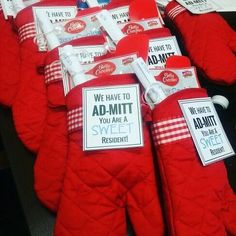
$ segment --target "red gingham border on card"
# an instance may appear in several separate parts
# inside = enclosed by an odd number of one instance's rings
[[[154,141],[154,144],[157,145],[163,144],[170,143],[183,139],[190,138],[191,136],[185,120],[183,117],[178,117],[180,118],[176,118],[158,122],[153,124],[152,128],[152,132]]]

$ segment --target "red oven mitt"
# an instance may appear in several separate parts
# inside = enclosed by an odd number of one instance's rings
[[[46,91],[48,107],[46,117],[46,125],[44,130],[43,137],[34,167],[34,185],[36,193],[41,202],[52,211],[57,211],[61,194],[66,166],[68,145],[67,116],[65,102],[62,78],[61,64],[59,58],[58,47],[47,53],[45,64],[45,77]],[[61,46],[64,46],[68,44],[75,46],[97,45],[101,45],[105,43],[104,38],[100,36],[93,36],[89,37],[86,37],[74,40]]]
[[[155,107],[153,111],[153,126],[152,130],[162,182],[164,197],[165,209],[170,235],[176,236],[185,235],[197,236],[202,235],[217,236],[236,235],[236,199],[228,182],[227,175],[224,164],[222,161],[206,166],[203,166],[197,153],[178,102],[181,99],[200,98],[208,96],[204,89],[196,88],[192,88],[179,91],[171,95]]]
[[[135,76],[132,74],[122,74],[94,79],[87,82],[72,89],[68,94],[66,98],[68,113],[69,146],[67,166],[62,195],[56,223],[55,236],[70,236],[74,235],[87,236],[122,235],[126,235],[126,209],[130,217],[136,235],[148,235],[150,236],[163,235],[163,224],[161,211],[154,171],[153,156],[149,132],[147,124],[143,121],[144,146],[135,148],[106,150],[87,151],[83,151],[82,142],[82,88],[87,87],[121,85],[137,83]]]
[[[179,34],[185,48],[192,62],[205,76],[209,80],[215,83],[225,85],[230,85],[235,84],[236,80],[236,32],[232,29],[230,27],[220,14],[216,12],[196,15],[191,13],[174,1],[172,1],[165,7],[167,17],[171,22]]]
[[[35,25],[33,21],[33,17],[32,6],[29,6],[18,13],[16,20],[16,25],[17,25],[20,43],[20,84],[16,98],[13,105],[13,115],[15,127],[19,137],[25,146],[30,150],[34,152],[38,152],[42,138],[43,130],[45,125],[46,109],[47,104],[46,95],[46,90],[44,82],[43,67],[46,52],[39,52],[36,43],[35,36]],[[74,1],[59,1],[47,1],[34,4],[33,6],[41,6],[45,5],[49,6],[58,5],[74,5]]]
[[[13,29],[12,19],[5,20],[2,9],[0,11],[0,36],[1,34],[0,41],[0,82],[0,104],[7,106],[11,106],[13,102],[17,92],[19,80],[19,59],[20,61],[19,52],[19,46],[17,34]]]

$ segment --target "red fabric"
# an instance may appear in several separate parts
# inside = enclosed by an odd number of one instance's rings
[[[207,78],[208,79],[216,83],[227,85],[235,84],[236,80],[236,59],[235,55],[236,51],[236,33],[218,13],[211,13],[195,15],[186,10],[173,0],[166,6],[166,14],[171,21],[178,32],[185,48],[193,64],[200,69]]]
[[[5,20],[2,9],[0,12],[0,36],[1,34],[0,41],[0,82],[0,104],[7,106],[11,106],[15,98],[17,92],[19,80],[19,47],[17,35],[12,28],[12,20]]]
[[[22,40],[21,27],[33,22],[33,17],[32,6],[29,6],[17,14],[16,23],[18,29],[21,42],[20,45],[20,84],[16,98],[13,105],[13,115],[15,127],[19,137],[25,146],[31,151],[36,152],[39,150],[40,143],[42,139],[43,130],[45,125],[46,109],[47,102],[46,99],[46,91],[44,82],[43,67],[44,60],[46,53],[44,52],[39,52],[35,40],[35,35],[33,34],[28,38]],[[75,1],[61,1],[50,1],[37,3],[33,6],[54,5],[73,5]],[[34,24],[32,26],[34,29]]]
[[[125,209],[129,213],[136,235],[163,235],[163,225],[160,204],[158,199],[154,172],[150,138],[147,125],[143,123],[144,139],[144,147],[127,149],[111,150],[83,151],[82,146],[82,123],[79,121],[73,124],[78,128],[70,133],[68,159],[63,191],[57,218],[55,233],[56,236],[78,235],[83,236],[126,235],[126,230]],[[106,85],[119,85],[134,83],[136,79],[131,75],[126,74],[95,79],[76,87],[70,91],[66,98],[66,102],[68,110],[68,115],[74,109],[81,108],[82,104],[82,88]]]
[[[167,222],[169,226],[170,235],[177,236],[186,235],[197,236],[202,235],[226,236],[228,232],[236,236],[236,199],[228,183],[226,170],[222,161],[207,166],[203,166],[197,153],[181,111],[178,100],[183,99],[207,97],[206,91],[202,89],[186,89],[171,95],[162,102],[156,106],[153,112],[153,134],[161,176],[163,189],[164,193],[165,209],[167,216]]]
[[[46,57],[45,69],[46,95],[47,95],[48,109],[46,119],[46,125],[44,131],[43,137],[34,167],[34,185],[36,193],[41,202],[52,211],[57,211],[61,194],[66,166],[68,143],[67,121],[65,101],[62,80],[62,76],[60,68],[61,64],[59,60],[58,48],[56,48],[49,52]],[[92,36],[90,37],[86,37],[74,40],[61,46],[69,44],[74,46],[97,45],[101,45],[105,43],[103,37],[97,36]]]

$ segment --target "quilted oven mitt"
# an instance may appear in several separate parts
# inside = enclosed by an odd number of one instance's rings
[[[165,11],[168,18],[176,29],[179,34],[185,48],[192,62],[205,76],[209,80],[217,84],[230,85],[235,84],[236,80],[236,59],[235,55],[236,51],[236,33],[218,13],[211,13],[196,15],[191,13],[174,1],[171,1],[166,7]]]
[[[130,217],[136,235],[163,235],[163,226],[162,215],[157,193],[157,185],[154,174],[153,156],[149,131],[146,123],[143,121],[144,142],[144,146],[139,148],[112,150],[83,151],[82,142],[82,88],[87,87],[121,85],[137,83],[135,76],[132,74],[123,74],[97,78],[77,86],[70,91],[66,97],[66,103],[68,111],[69,146],[67,166],[64,182],[63,191],[56,222],[55,231],[56,236],[78,235],[83,236],[98,235],[96,236],[113,235],[126,235],[126,209]]]
[[[0,104],[7,106],[11,106],[13,102],[16,95],[19,81],[19,47],[18,38],[16,32],[14,32],[12,23],[12,19],[5,20],[4,18],[3,11],[0,6],[0,48],[1,53],[0,54]]]
[[[170,235],[176,236],[187,235],[195,236],[206,235],[217,235],[221,236],[230,234],[236,236],[236,198],[228,182],[227,175],[224,164],[222,161],[207,166],[203,166],[197,153],[177,100],[184,99],[207,97],[205,89],[195,88],[183,90],[172,94],[154,108],[153,113],[153,126],[152,130],[162,182],[167,220],[169,227]]]
[[[44,76],[42,70],[46,52],[39,52],[35,40],[35,27],[33,17],[32,6],[29,6],[18,13],[16,19],[16,25],[18,30],[20,45],[20,85],[12,108],[15,127],[19,137],[25,146],[31,151],[36,152],[39,150],[40,143],[42,138],[43,130],[45,123],[47,101],[46,98],[46,90],[44,82]],[[74,1],[61,1],[47,1],[34,4],[33,6],[41,6],[46,5],[50,6],[57,5],[74,5]]]
[[[58,207],[64,177],[64,173],[66,166],[68,139],[66,111],[62,81],[61,64],[59,61],[58,48],[55,49],[47,53],[45,63],[45,74],[46,92],[48,103],[48,111],[46,117],[46,128],[45,126],[43,137],[34,167],[34,179],[35,183],[34,185],[37,196],[44,205],[53,211],[56,211]],[[136,44],[136,47],[129,47],[130,41],[147,40],[146,36],[137,36],[129,36],[129,41],[127,44],[127,39],[122,41],[121,46],[119,42],[117,49],[117,54],[113,55],[114,56],[131,53],[138,50],[141,51],[147,51],[145,44]],[[93,36],[74,40],[61,46],[62,47],[67,44],[83,46],[84,45],[100,45],[105,43],[105,39],[101,36]],[[146,57],[146,52],[142,55]],[[120,51],[122,47],[122,54]]]
[[[47,53],[45,64],[45,77],[46,91],[48,107],[46,117],[46,125],[44,130],[43,137],[34,167],[34,185],[36,193],[41,202],[48,208],[53,211],[57,211],[63,183],[67,157],[68,145],[67,118],[62,78],[61,64],[59,58],[58,47]],[[103,45],[105,42],[103,37],[97,36],[91,36],[74,40],[60,46],[64,46],[68,44],[75,46],[98,45]]]
[[[33,15],[30,7],[28,7],[17,15],[16,22],[18,28],[20,39],[21,69],[20,73],[21,83],[16,101],[13,107],[13,113],[16,129],[19,137],[28,149],[34,152],[38,152],[43,133],[43,129],[45,124],[46,110],[46,95],[45,86],[43,80],[43,74],[38,72],[38,68],[42,68],[44,60],[45,54],[44,52],[39,52],[35,43],[35,32],[33,20]],[[69,0],[65,1],[61,0],[55,1],[46,1],[36,4],[37,6],[50,5],[74,5],[75,1]],[[35,78],[34,83],[30,83],[33,77]],[[115,1],[116,4],[124,1]]]

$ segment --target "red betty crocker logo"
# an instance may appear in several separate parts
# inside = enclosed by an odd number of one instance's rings
[[[116,67],[114,63],[110,62],[103,62],[97,65],[93,68],[87,72],[86,73],[86,74],[90,74],[95,76],[97,77],[111,75],[116,69]]]
[[[164,70],[166,71],[162,71],[157,77],[157,81],[158,80],[169,86],[174,86],[178,84],[179,80],[178,76],[174,73],[175,72]]]
[[[143,26],[140,25],[136,23],[130,23],[125,26],[124,27],[122,30],[122,32],[128,35],[133,34],[140,33],[138,32],[143,32],[144,30]]]
[[[84,21],[80,20],[76,20],[78,19],[70,21],[67,23],[66,23],[64,27],[66,32],[70,33],[71,34],[76,34],[81,32],[85,29],[86,25],[86,23]]]
[[[153,21],[149,21],[148,24],[149,27],[158,26],[158,21],[152,20]]]

